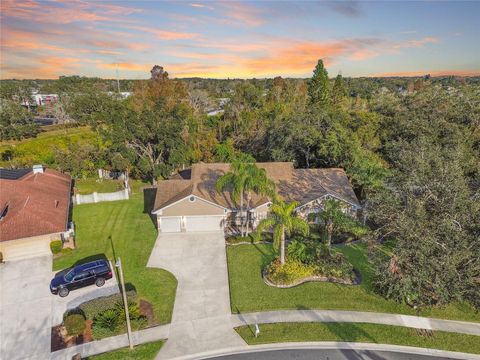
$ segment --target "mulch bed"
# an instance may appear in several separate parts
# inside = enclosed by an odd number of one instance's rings
[[[262,272],[262,276],[264,283],[270,286],[280,288],[291,288],[302,284],[308,282],[328,282],[346,285],[359,285],[361,282],[361,276],[359,272],[354,269],[355,278],[352,280],[348,279],[344,279],[332,277],[318,276],[312,276],[296,280],[290,284],[279,284],[275,283],[268,278],[266,271],[266,268]]]
[[[153,308],[152,304],[147,301],[143,299],[141,299],[140,298],[139,305],[140,314],[146,317],[148,322],[148,326],[152,326],[156,325],[155,321]]]
[[[51,352],[55,351],[78,345],[89,342],[93,340],[92,333],[92,320],[86,320],[86,327],[84,333],[81,335],[75,336],[71,336],[67,335],[64,325],[58,325],[51,328]]]

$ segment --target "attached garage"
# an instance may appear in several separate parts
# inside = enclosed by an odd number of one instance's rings
[[[228,213],[228,209],[193,195],[189,195],[175,202],[157,210],[153,213],[157,215],[157,220],[159,232],[165,233],[180,232],[214,231],[218,231],[224,228],[225,219]]]
[[[159,223],[159,230],[162,232],[180,232],[182,229],[182,217],[178,216],[179,217],[161,217]]]
[[[51,255],[50,244],[51,240],[60,239],[59,234],[56,238],[53,233],[52,235],[48,235],[8,241],[0,242],[0,251],[2,254],[4,261],[12,261],[25,259],[38,256]]]
[[[187,232],[196,231],[217,231],[223,229],[224,217],[223,215],[218,215],[214,216],[189,216],[185,217],[185,226]]]

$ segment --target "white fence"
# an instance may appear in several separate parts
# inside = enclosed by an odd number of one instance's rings
[[[91,194],[85,195],[76,194],[73,199],[74,203],[77,204],[95,203],[107,201],[112,201],[125,200],[129,199],[129,189],[125,189],[120,191],[108,193],[99,193],[95,192]]]

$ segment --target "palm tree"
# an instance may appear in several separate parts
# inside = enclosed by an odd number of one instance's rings
[[[366,228],[360,223],[349,215],[343,211],[341,202],[334,199],[330,199],[324,202],[324,208],[319,214],[319,216],[322,221],[324,225],[325,231],[327,234],[327,244],[329,248],[331,245],[332,235],[334,231],[338,229],[346,232],[350,232],[357,236],[363,235],[366,231]]]
[[[260,169],[252,162],[247,162],[242,159],[236,159],[230,166],[230,171],[219,178],[216,183],[216,188],[217,192],[221,192],[228,187],[231,187],[231,198],[236,203],[240,202],[241,226],[241,235],[244,236],[244,217],[244,203],[246,193],[250,199],[251,192],[265,194],[269,194],[274,191],[274,183],[267,178],[265,169]],[[247,226],[247,233],[248,231],[248,224]]]
[[[303,235],[308,235],[309,231],[309,227],[307,223],[296,214],[295,210],[299,204],[298,202],[292,202],[288,204],[278,199],[272,204],[270,215],[265,219],[261,221],[257,227],[257,234],[267,229],[273,229],[274,249],[280,249],[280,259],[282,266],[285,262],[285,244],[286,236],[290,236],[294,232],[299,232]]]

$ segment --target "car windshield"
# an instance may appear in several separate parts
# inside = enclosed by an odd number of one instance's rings
[[[69,282],[72,281],[73,278],[75,274],[73,269],[71,270],[64,276],[65,280]]]

